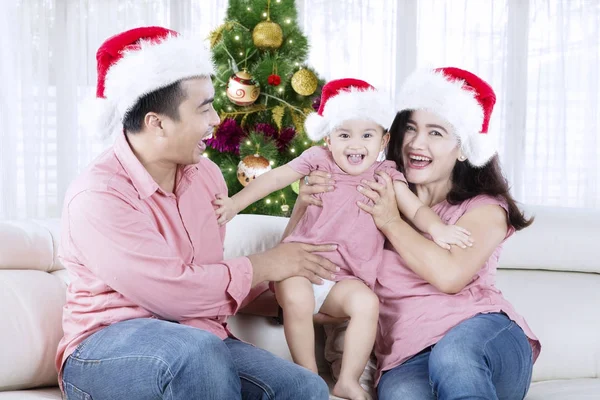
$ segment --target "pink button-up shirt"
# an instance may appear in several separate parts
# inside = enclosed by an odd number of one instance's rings
[[[223,245],[226,228],[218,226],[212,203],[217,194],[227,194],[227,189],[220,170],[213,162],[204,158],[199,164],[182,167],[178,170],[174,193],[165,193],[133,154],[124,134],[116,140],[114,147],[103,154],[73,182],[66,195],[62,217],[60,258],[71,278],[63,313],[64,336],[58,346],[56,365],[59,372],[65,360],[84,339],[99,330],[117,322],[137,318],[157,318],[176,321],[211,332],[223,339],[228,336],[226,317],[234,314],[244,304],[259,295],[267,287],[260,285],[251,290],[252,266],[246,256],[223,261]]]

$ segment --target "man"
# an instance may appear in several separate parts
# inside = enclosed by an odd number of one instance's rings
[[[330,279],[337,267],[312,252],[332,250],[333,246],[311,246],[297,243],[280,245],[263,253],[227,260],[222,260],[225,229],[218,226],[212,202],[218,194],[226,194],[227,188],[218,167],[202,155],[206,140],[220,120],[212,105],[215,94],[210,78],[213,70],[209,55],[199,43],[157,26],[130,30],[108,39],[98,50],[98,90],[101,130],[118,135],[114,146],[98,158],[71,186],[66,196],[63,212],[60,256],[71,277],[63,318],[64,337],[59,345],[56,364],[61,373],[60,382],[67,398],[120,399],[328,399],[327,386],[321,378],[298,366],[231,337],[225,325],[226,318],[263,293],[268,281],[279,281],[292,276],[304,276],[318,283],[321,277]]]

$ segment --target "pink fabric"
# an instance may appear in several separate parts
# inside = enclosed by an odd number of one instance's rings
[[[307,150],[301,155],[287,164],[300,174],[306,175],[315,170],[330,172],[335,182],[335,191],[315,195],[323,201],[323,207],[310,206],[292,233],[283,242],[301,242],[311,244],[338,244],[337,252],[320,253],[340,267],[341,271],[337,273],[336,280],[359,278],[372,289],[382,259],[385,238],[375,225],[371,215],[361,210],[355,203],[359,200],[368,204],[373,202],[356,190],[362,179],[373,180],[377,171],[385,171],[396,181],[406,182],[404,175],[397,170],[394,162],[389,161],[377,162],[361,175],[356,176],[350,175],[341,170],[334,161],[329,150],[316,146]]]
[[[174,194],[165,193],[136,158],[124,135],[118,138],[113,148],[101,155],[71,186],[67,192],[62,217],[60,257],[72,280],[67,291],[67,300],[63,312],[64,335],[58,347],[56,366],[59,371],[65,360],[86,337],[113,323],[136,318],[158,318],[175,321],[209,331],[222,338],[227,337],[226,318],[236,312],[244,302],[254,298],[267,288],[265,284],[251,290],[252,266],[246,257],[222,261],[225,228],[218,226],[212,203],[218,193],[227,194],[227,189],[219,168],[205,157],[196,165],[181,167],[178,173]]]
[[[502,248],[501,244],[470,283],[459,293],[452,295],[442,293],[406,267],[402,258],[393,250],[385,250],[384,259],[375,287],[375,293],[380,297],[380,316],[375,348],[378,364],[377,383],[382,372],[396,367],[426,347],[437,343],[449,330],[461,322],[479,313],[504,312],[523,329],[531,343],[535,362],[540,352],[540,343],[525,321],[495,286],[498,261]],[[432,208],[446,224],[454,224],[467,212],[480,206],[494,204],[499,205],[507,211],[507,205],[503,200],[481,195],[457,205],[451,205],[445,201]],[[506,239],[514,233],[514,228],[510,227]]]

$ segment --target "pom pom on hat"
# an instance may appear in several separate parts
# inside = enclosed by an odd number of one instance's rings
[[[365,81],[349,78],[330,81],[323,86],[318,113],[310,113],[305,120],[305,130],[309,138],[315,142],[324,138],[345,121],[355,119],[370,120],[388,129],[396,114],[392,103],[387,97]]]
[[[470,164],[476,167],[481,167],[487,164],[497,151],[497,144],[494,137],[488,133],[491,114],[496,100],[495,93],[489,84],[477,76],[467,71],[458,68],[449,67],[430,70],[419,70],[410,75],[399,92],[398,111],[413,110],[424,110],[434,113],[449,122],[454,127],[454,132],[460,141],[461,149]]]

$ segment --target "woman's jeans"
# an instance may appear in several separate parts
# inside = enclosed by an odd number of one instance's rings
[[[400,365],[384,373],[379,383],[378,390],[379,400],[422,400],[481,399],[520,400],[524,398],[530,385],[533,364],[531,347],[525,334],[519,326],[502,313],[479,314],[459,324],[452,329],[432,348],[422,352]]]
[[[175,323],[153,319],[135,319],[114,324],[105,328],[86,339],[66,361],[63,373],[63,386],[68,400],[94,399],[129,400],[176,399],[194,400],[277,399],[303,400],[312,399],[325,400],[329,398],[327,385],[319,376],[301,367],[256,347],[231,338],[223,340],[209,332]]]

